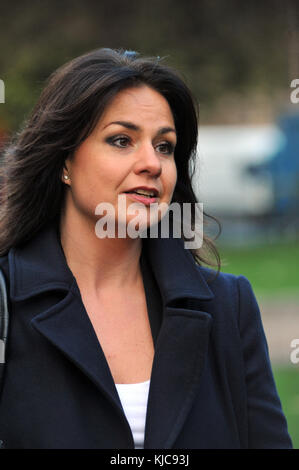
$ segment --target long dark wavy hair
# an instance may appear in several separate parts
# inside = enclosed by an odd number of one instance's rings
[[[160,58],[143,58],[137,52],[102,48],[90,52],[72,60],[55,71],[50,77],[40,97],[29,118],[22,129],[12,140],[3,153],[3,164],[1,170],[0,211],[0,256],[6,254],[10,248],[24,243],[51,221],[58,221],[63,207],[66,188],[61,179],[66,158],[71,158],[75,150],[91,133],[106,107],[115,95],[121,90],[145,84],[160,93],[168,102],[173,113],[177,135],[177,145],[175,151],[175,159],[177,170],[177,181],[172,201],[182,204],[188,202],[193,203],[197,202],[191,183],[192,175],[195,169],[195,161],[198,131],[198,107],[189,89],[177,71],[164,64]],[[203,246],[197,250],[191,250],[196,262],[220,266],[220,260],[217,249],[211,239],[204,235]],[[212,259],[210,254],[214,254],[214,263]]]

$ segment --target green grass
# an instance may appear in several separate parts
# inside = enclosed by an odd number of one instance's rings
[[[299,240],[293,242],[277,243],[243,248],[219,247],[222,263],[222,271],[238,275],[242,274],[248,278],[251,283],[253,288],[257,295],[288,294],[299,295],[299,271],[298,267],[299,261]]]
[[[287,419],[289,432],[293,442],[293,446],[295,449],[299,449],[299,364],[293,366],[274,368],[273,371],[277,388],[282,404],[283,410]]]

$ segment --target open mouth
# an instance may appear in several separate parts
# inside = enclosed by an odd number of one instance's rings
[[[129,194],[134,194],[151,199],[151,198],[155,198],[158,196],[154,193],[147,193],[140,191],[128,191],[124,193]]]
[[[127,194],[134,194],[143,197],[151,199],[153,198],[157,198],[158,196],[159,195],[157,190],[155,189],[137,188],[124,192]]]
[[[131,199],[148,206],[154,203],[158,203],[158,191],[138,189],[134,190],[124,192],[124,194],[127,194]]]

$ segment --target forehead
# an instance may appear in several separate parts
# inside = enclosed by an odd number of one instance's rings
[[[144,123],[146,121],[159,124],[166,124],[174,126],[174,118],[170,107],[166,99],[159,93],[146,85],[145,85],[129,88],[120,91],[110,102],[107,106],[98,124],[105,126],[111,120],[117,117],[118,120],[122,119],[142,119]]]

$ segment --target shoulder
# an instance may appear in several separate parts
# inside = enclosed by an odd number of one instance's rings
[[[258,329],[262,329],[260,310],[250,282],[244,275],[234,275],[229,273],[217,272],[209,268],[198,266],[197,268],[207,284],[213,295],[212,301],[204,303],[207,310],[212,314],[214,321],[219,322],[227,327],[233,324],[241,335],[244,331],[252,326]]]
[[[210,268],[205,267],[201,266],[196,266],[199,272],[206,282],[213,293],[216,299],[221,295],[225,294],[231,296],[236,300],[240,300],[240,296],[252,298],[254,296],[252,287],[249,281],[245,276],[241,275],[236,275],[228,273],[222,272],[218,272]]]

